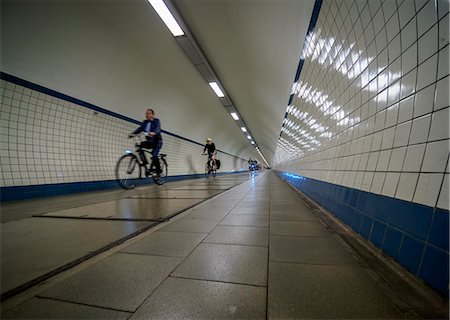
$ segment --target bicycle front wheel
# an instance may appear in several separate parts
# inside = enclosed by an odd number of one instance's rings
[[[165,183],[167,179],[168,175],[168,166],[166,161],[164,158],[160,158],[161,175],[160,173],[159,177],[155,176],[153,176],[153,180],[156,184],[161,185]]]
[[[137,184],[137,180],[141,178],[141,168],[137,156],[133,154],[126,154],[119,159],[116,165],[115,174],[116,174],[116,178],[121,188],[128,190],[135,188]]]

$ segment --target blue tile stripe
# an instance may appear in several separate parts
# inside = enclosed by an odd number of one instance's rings
[[[99,112],[130,122],[134,124],[141,124],[142,121],[137,120],[92,104],[67,95],[45,87],[0,71],[0,79],[4,80],[47,95],[76,104],[77,105]],[[176,134],[163,130],[162,131],[163,133],[194,144],[201,146],[205,145],[204,144]],[[218,150],[218,152],[222,153],[241,160],[246,161],[248,160],[224,151]]]
[[[61,195],[82,192],[96,191],[119,188],[118,182],[115,180],[104,180],[102,181],[95,181],[79,182],[31,185],[24,186],[4,187],[0,187],[0,201],[2,202],[22,200],[40,197]],[[205,177],[203,173],[201,174],[192,174],[184,175],[168,176],[167,181],[175,181],[199,178]],[[137,184],[140,185],[150,185],[154,182],[149,177],[144,179],[138,179]],[[246,172],[244,171],[230,171],[228,172],[222,172],[216,174],[221,175]]]
[[[421,278],[434,289],[445,296],[449,296],[449,211],[389,197],[313,179],[287,172],[276,171],[278,175],[284,180],[305,194],[375,245],[380,248],[408,270]]]

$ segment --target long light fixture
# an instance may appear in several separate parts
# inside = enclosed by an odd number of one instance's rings
[[[220,98],[224,97],[224,94],[218,85],[217,82],[209,82],[210,87],[211,87],[218,97]]]
[[[250,140],[253,138],[249,135],[247,135],[247,139],[251,139]]]
[[[170,31],[175,37],[184,35],[183,31],[164,2],[163,0],[148,0],[148,1],[153,8],[157,13],[167,27]]]
[[[241,129],[244,133],[248,131],[247,130],[245,127],[241,127]]]
[[[239,121],[239,117],[236,112],[232,112],[231,115],[233,119],[237,121],[238,119]]]

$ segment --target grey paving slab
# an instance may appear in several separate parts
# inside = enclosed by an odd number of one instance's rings
[[[263,286],[267,285],[267,262],[268,248],[263,247],[215,244],[200,244],[180,265],[172,274],[174,276],[198,279],[257,285]]]
[[[202,209],[193,209],[187,216],[186,214],[186,218],[197,219],[206,219],[217,220],[221,220],[228,214],[228,210],[214,210],[206,209],[208,210]]]
[[[167,232],[168,231],[158,231],[128,246],[122,250],[122,252],[135,253],[164,256],[185,257],[205,238],[207,234],[197,233]]]
[[[95,307],[65,302],[44,298],[36,298],[36,297],[22,303],[16,307],[1,314],[1,319],[128,319],[131,313]]]
[[[156,220],[159,218],[164,217],[201,202],[204,199],[122,199],[120,200],[112,201],[86,206],[51,212],[43,215],[50,217],[66,217],[89,218],[109,218],[129,220],[138,219]]]
[[[270,213],[270,220],[299,221],[317,221],[317,220],[308,210],[304,210],[300,209],[301,210],[281,210],[277,211],[271,210]]]
[[[308,221],[271,221],[270,226],[270,235],[287,236],[292,236],[315,237],[325,237],[330,235],[326,228],[318,222]]]
[[[178,319],[265,319],[266,309],[266,288],[226,283],[222,283],[188,279],[168,278],[137,311],[130,319],[165,319],[169,320]]]
[[[184,186],[171,188],[173,190],[217,190],[224,191],[229,189],[229,187],[210,186],[196,185],[192,185],[188,186]]]
[[[150,256],[133,254],[117,253],[81,271],[40,293],[40,296],[48,297],[66,301],[81,303],[126,311],[134,311],[169,274],[179,263],[183,259],[172,257]]]
[[[271,210],[278,211],[296,211],[301,210],[305,211],[309,209],[304,205],[300,203],[290,203],[288,204],[271,204]]]
[[[269,266],[268,313],[269,319],[375,319],[397,319],[402,318],[402,314],[383,294],[363,269],[351,267],[343,267],[316,265],[306,265],[271,262]]]
[[[116,240],[124,237],[148,225],[150,222],[126,221],[105,221],[38,218],[29,218],[1,224],[0,242],[1,248],[1,289],[3,293],[38,277],[80,257],[107,245]]]
[[[222,225],[243,226],[264,227],[268,227],[269,225],[269,216],[265,215],[243,214],[240,215],[236,214],[231,215],[230,213],[220,224]]]
[[[235,226],[219,226],[214,229],[204,241],[204,242],[209,243],[234,244],[243,245],[268,246],[269,234],[268,228],[255,227]]]
[[[354,257],[350,254],[336,236],[324,237],[285,237],[271,236],[270,243],[269,257],[270,261],[288,262],[312,264],[344,265],[349,266],[358,266],[358,264]]]
[[[221,190],[210,189],[205,186],[203,190],[194,189],[181,189],[183,190],[175,189],[161,189],[147,193],[131,196],[131,198],[145,198],[150,199],[167,198],[178,199],[176,198],[187,199],[189,198],[194,199],[202,199],[209,198],[222,192]]]
[[[216,220],[200,219],[185,218],[184,218],[171,222],[165,227],[160,230],[166,231],[185,232],[189,232],[208,233],[220,222]]]
[[[236,207],[230,211],[230,214],[245,214],[264,215],[269,215],[270,210],[269,207],[262,208],[244,207]]]

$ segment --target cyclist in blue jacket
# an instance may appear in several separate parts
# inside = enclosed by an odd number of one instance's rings
[[[159,160],[158,155],[162,146],[161,125],[159,118],[155,118],[154,110],[150,108],[146,110],[145,119],[140,127],[135,130],[131,135],[138,134],[144,131],[147,135],[147,140],[140,143],[140,147],[148,149],[152,149],[152,161],[155,166],[157,175],[161,174],[161,169]],[[140,151],[140,156],[145,166],[147,166],[148,162],[143,151]]]

